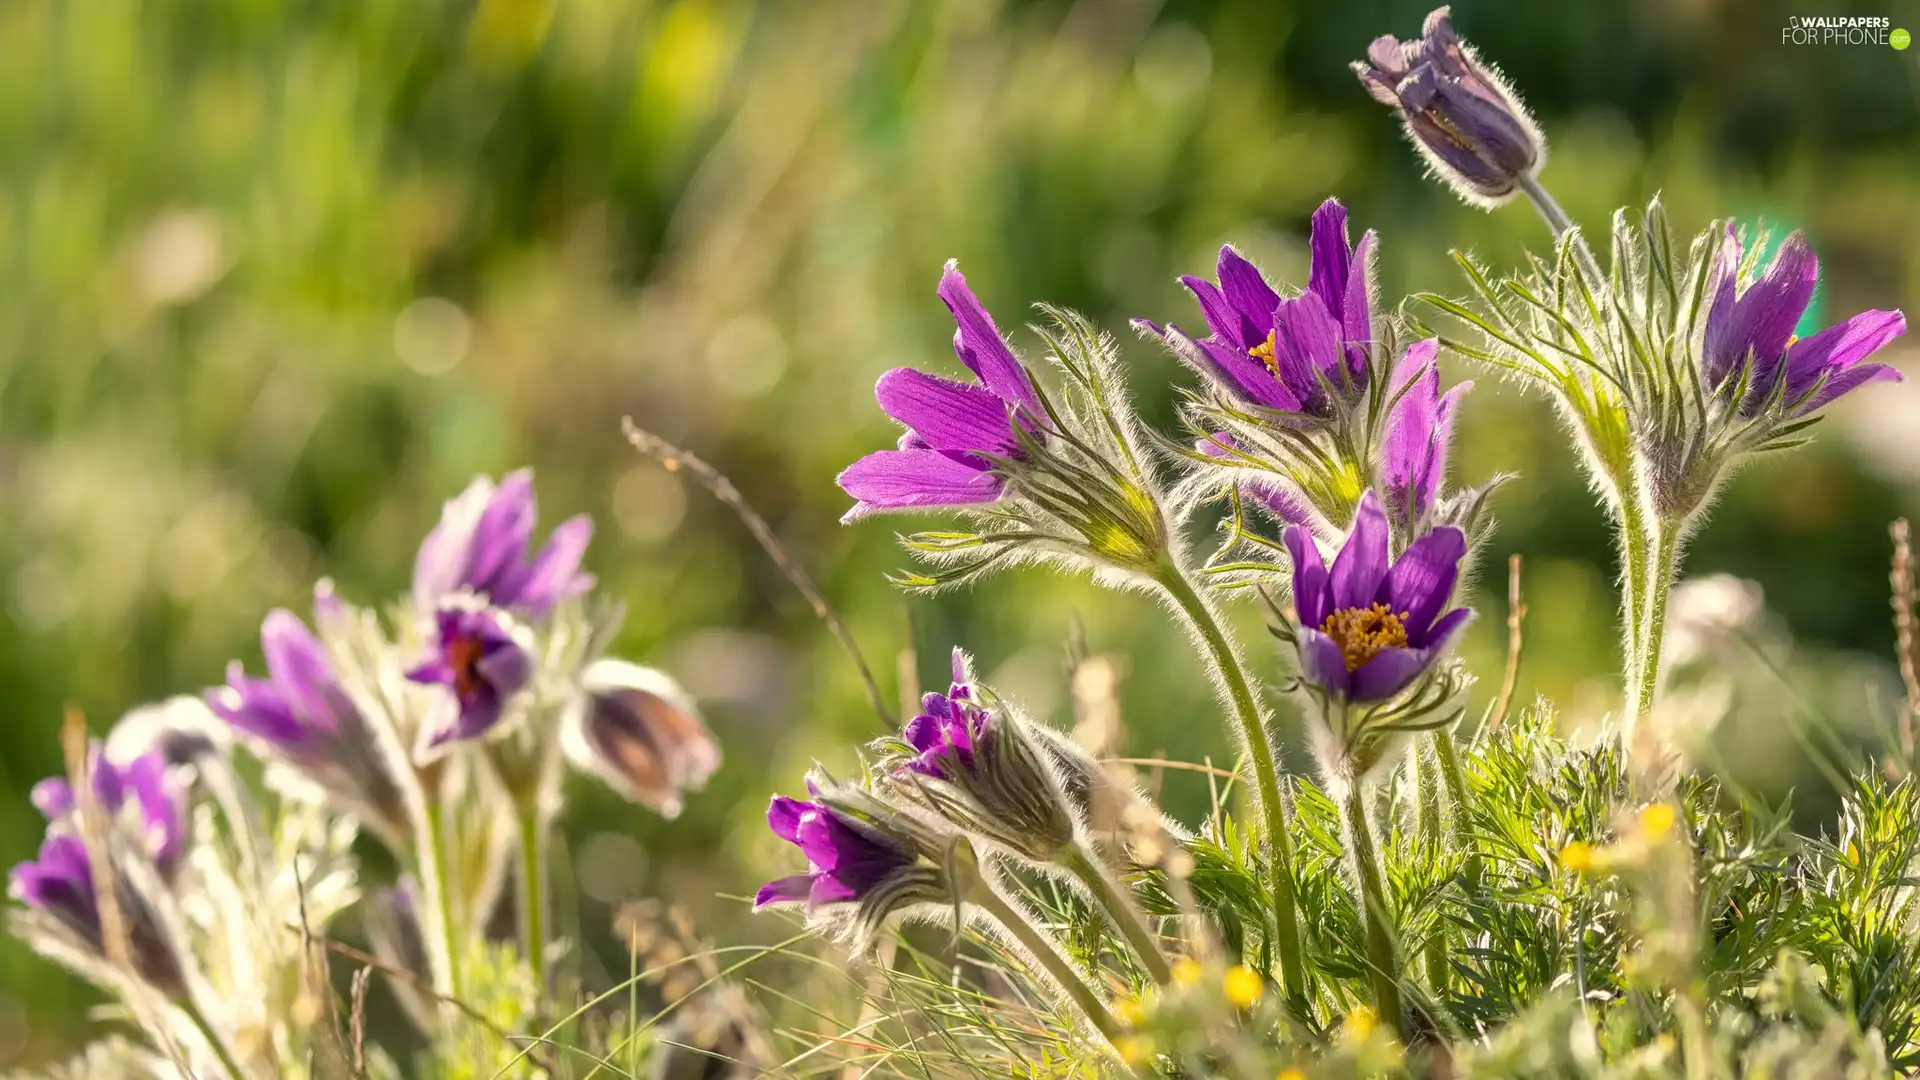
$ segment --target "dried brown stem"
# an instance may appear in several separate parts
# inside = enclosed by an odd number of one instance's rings
[[[1522,593],[1522,555],[1515,553],[1509,557],[1508,619],[1508,647],[1506,663],[1501,686],[1492,716],[1486,727],[1488,732],[1496,731],[1509,714],[1513,695],[1515,691],[1523,652],[1523,625],[1527,612]]]
[[[660,462],[670,472],[684,471],[693,476],[709,493],[735,513],[778,569],[795,586],[851,659],[859,674],[874,711],[889,731],[898,725],[885,702],[885,698],[849,630],[803,569],[793,560],[763,517],[747,502],[730,480],[703,459],[638,426],[630,417],[622,417],[622,428],[630,444],[638,451]]]
[[[102,949],[109,962],[121,971],[137,977],[141,975],[133,962],[130,938],[109,846],[111,824],[97,798],[92,776],[94,764],[84,715],[72,705],[65,709],[61,738],[67,773],[78,811],[78,819],[94,882],[101,925]]]
[[[1915,753],[1915,712],[1920,706],[1920,674],[1916,673],[1915,648],[1915,587],[1909,522],[1902,518],[1891,522],[1889,530],[1893,546],[1890,580],[1898,666],[1905,689],[1905,697],[1899,711],[1898,732],[1903,759],[1910,767]]]

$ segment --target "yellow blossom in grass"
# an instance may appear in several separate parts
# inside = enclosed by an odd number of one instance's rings
[[[1288,1067],[1281,1070],[1276,1076],[1276,1080],[1307,1080],[1306,1074],[1298,1068],[1294,1067]]]
[[[1136,1027],[1148,1017],[1149,1010],[1144,1002],[1135,997],[1123,997],[1116,1000],[1113,1006],[1113,1013],[1116,1020],[1126,1027]]]
[[[1184,988],[1190,988],[1198,984],[1204,976],[1204,969],[1200,963],[1189,957],[1180,957],[1171,964],[1171,977],[1174,984]]]
[[[1584,873],[1595,869],[1599,864],[1599,854],[1592,844],[1577,840],[1569,843],[1562,848],[1559,857],[1561,866],[1569,872]]]
[[[1250,1008],[1258,1001],[1264,992],[1264,981],[1258,972],[1245,965],[1238,965],[1228,970],[1224,979],[1224,992],[1228,1000],[1238,1008]]]
[[[1649,804],[1639,815],[1639,828],[1643,839],[1650,843],[1657,842],[1665,838],[1673,829],[1676,822],[1676,812],[1672,805],[1662,802]]]
[[[1150,1037],[1139,1035],[1126,1035],[1116,1040],[1114,1044],[1115,1048],[1126,1063],[1132,1065],[1142,1064],[1154,1056],[1155,1050],[1154,1042]]]
[[[1366,1039],[1373,1031],[1377,1025],[1377,1013],[1370,1006],[1360,1005],[1350,1012],[1343,1021],[1343,1033],[1351,1040],[1358,1041]]]

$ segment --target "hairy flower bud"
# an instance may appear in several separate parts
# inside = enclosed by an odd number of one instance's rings
[[[1453,31],[1447,6],[1430,13],[1419,39],[1403,42],[1387,34],[1373,41],[1365,60],[1351,65],[1370,95],[1398,112],[1412,141],[1433,168],[1467,201],[1488,207],[1510,198],[1546,161],[1545,140],[1517,96]]]
[[[953,655],[954,684],[946,694],[930,693],[923,698],[922,712],[907,724],[897,753],[893,757],[893,787],[922,797],[942,816],[964,830],[979,833],[1035,861],[1050,862],[1074,840],[1078,821],[1053,765],[1054,755],[1036,743],[1026,732],[1027,723],[971,678],[969,657],[957,648]]]
[[[602,659],[589,666],[582,677],[584,700],[574,723],[568,726],[562,745],[574,766],[597,777],[628,800],[646,806],[670,818],[680,813],[684,791],[701,789],[721,762],[721,750],[705,725],[691,696],[666,673],[619,660]]]

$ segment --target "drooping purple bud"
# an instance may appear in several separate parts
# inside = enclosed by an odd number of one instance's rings
[[[1491,207],[1509,198],[1545,163],[1546,141],[1512,89],[1453,32],[1447,6],[1429,13],[1420,39],[1403,42],[1388,34],[1373,41],[1364,60],[1350,65],[1373,98],[1395,108],[1410,137],[1435,171],[1469,202]]]
[[[576,725],[570,725],[562,746],[575,766],[600,778],[622,796],[671,818],[680,812],[684,792],[701,789],[721,763],[720,748],[705,725],[691,696],[665,673],[623,661],[602,658],[587,668],[582,681],[587,696]]]
[[[768,811],[769,826],[776,835],[800,848],[808,862],[808,871],[769,882],[756,893],[755,910],[778,904],[805,903],[809,908],[861,900],[915,865],[917,857],[913,849],[869,823],[842,813],[825,804],[775,796]]]
[[[497,605],[537,619],[545,616],[560,600],[589,591],[595,580],[579,568],[593,530],[592,520],[581,514],[558,525],[543,548],[528,558],[538,511],[531,470],[524,469],[508,474],[497,486],[490,477],[477,477],[458,497],[446,503],[441,520],[418,549],[412,592],[417,611],[433,612],[445,598],[464,590]]]
[[[409,680],[425,685],[439,685],[451,690],[449,705],[440,721],[424,733],[426,748],[439,747],[452,740],[479,738],[489,733],[501,721],[507,701],[532,680],[533,660],[524,632],[505,613],[493,608],[443,607],[434,614],[435,630],[430,657],[407,673]]]
[[[50,917],[98,957],[110,955],[90,853],[84,841],[62,822],[51,825],[36,859],[19,863],[10,872],[10,895],[19,902]],[[114,892],[123,928],[128,959],[139,976],[170,997],[184,992],[183,964],[147,891],[134,882],[152,880],[152,871],[141,874],[135,866],[116,867]]]

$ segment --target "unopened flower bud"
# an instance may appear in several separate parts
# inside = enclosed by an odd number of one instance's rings
[[[1492,68],[1480,62],[1475,52],[1454,34],[1447,6],[1430,13],[1419,39],[1403,42],[1387,34],[1373,41],[1365,60],[1351,66],[1373,98],[1396,109],[1414,143],[1433,168],[1467,201],[1490,207],[1506,200],[1545,162],[1545,140],[1517,96]]]
[[[671,818],[679,813],[685,791],[701,789],[721,762],[721,750],[706,727],[691,696],[677,682],[663,672],[618,660],[602,659],[589,666],[583,676],[585,699],[576,723],[568,727],[563,745],[573,765],[599,778],[624,797]]]

